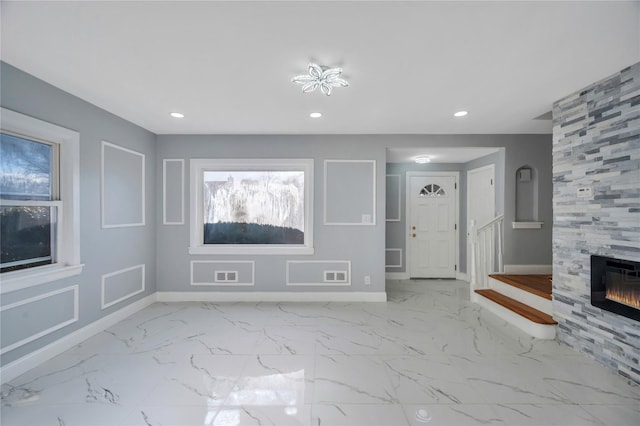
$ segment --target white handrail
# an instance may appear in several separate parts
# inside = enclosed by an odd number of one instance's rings
[[[474,298],[474,290],[488,287],[488,275],[494,273],[503,271],[503,231],[504,215],[500,215],[479,227],[475,227],[475,221],[470,221],[469,233],[471,246],[471,277],[470,288],[472,299]]]

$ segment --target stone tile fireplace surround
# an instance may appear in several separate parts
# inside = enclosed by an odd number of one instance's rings
[[[640,383],[640,322],[591,305],[591,256],[596,255],[631,261],[640,262],[640,62],[556,102],[553,108],[553,200],[554,215],[553,236],[553,315],[558,322],[558,340],[588,355],[633,382]]]

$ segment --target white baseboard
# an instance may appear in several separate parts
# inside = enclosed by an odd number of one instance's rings
[[[504,265],[504,273],[507,274],[552,274],[552,265]]]
[[[459,280],[468,282],[469,281],[467,273],[460,272],[456,272],[456,279]]]
[[[385,274],[385,278],[391,280],[406,280],[410,279],[410,277],[409,273],[405,272],[388,272]]]
[[[157,292],[157,301],[160,302],[387,302],[387,297],[386,292]]]
[[[94,322],[63,337],[6,365],[0,369],[0,377],[3,384],[13,379],[46,361],[58,355],[137,312],[156,302],[156,292]]]

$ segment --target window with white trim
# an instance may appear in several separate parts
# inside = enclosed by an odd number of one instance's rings
[[[191,223],[190,254],[313,254],[313,160],[305,159],[192,159],[190,163],[191,173]]]
[[[6,292],[59,279],[80,273],[81,267],[79,260],[79,133],[18,113],[2,108],[2,124],[0,140],[0,272],[2,280],[1,291]]]

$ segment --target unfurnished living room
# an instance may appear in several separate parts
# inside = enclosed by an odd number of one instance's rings
[[[0,424],[5,426],[376,425],[640,425],[640,1],[4,1],[0,3]]]

